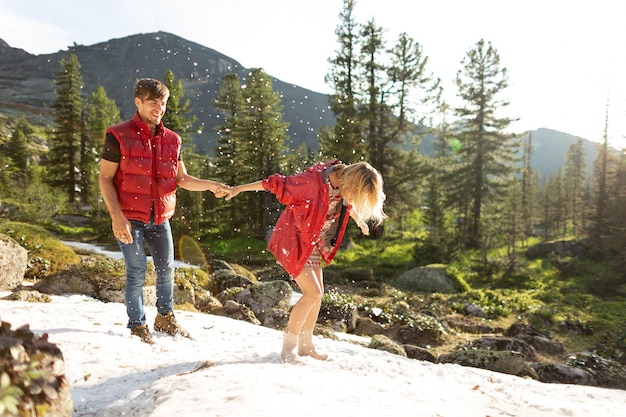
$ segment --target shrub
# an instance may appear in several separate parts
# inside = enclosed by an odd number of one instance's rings
[[[69,384],[63,372],[63,355],[57,346],[48,342],[47,335],[38,337],[30,330],[28,324],[12,331],[10,323],[2,322],[0,328],[0,415],[38,416],[51,415],[69,415],[71,411],[71,403],[60,403],[54,406],[52,403],[59,400],[59,393],[63,390],[69,395]]]

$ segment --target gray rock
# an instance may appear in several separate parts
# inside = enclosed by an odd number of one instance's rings
[[[420,347],[406,344],[402,346],[406,353],[408,358],[436,363],[437,361],[437,357],[425,348]]]
[[[44,303],[50,302],[51,298],[47,295],[36,291],[22,290],[18,290],[13,292],[9,295],[2,299],[13,301],[20,301]]]
[[[397,286],[405,290],[432,293],[445,293],[452,294],[458,292],[453,281],[446,273],[443,267],[433,266],[415,268],[405,272],[397,278]]]
[[[4,234],[0,234],[0,290],[12,290],[21,285],[27,268],[28,256],[27,250],[21,246],[12,238]]]
[[[522,340],[508,337],[498,337],[486,336],[473,340],[466,344],[465,348],[472,349],[498,351],[512,351],[520,353],[528,361],[532,361],[536,359],[536,352],[533,346]]]
[[[224,303],[224,314],[229,317],[238,320],[240,320],[257,325],[261,325],[261,323],[256,317],[251,309],[244,305],[237,302],[233,300],[229,300]]]
[[[221,292],[234,287],[247,287],[253,284],[252,280],[245,276],[237,273],[234,269],[231,268],[227,269],[222,269],[214,271],[211,275],[217,286],[217,292]]]
[[[531,366],[538,375],[541,382],[567,384],[596,385],[596,381],[591,373],[579,368],[567,365],[554,363],[532,363]]]
[[[378,334],[383,334],[386,329],[382,325],[367,317],[358,317],[356,327],[352,333],[359,335],[372,336]]]
[[[292,293],[292,289],[288,283],[284,281],[273,281],[255,284],[252,284],[235,295],[233,299],[239,303],[244,304],[250,308],[261,322],[264,322],[267,315],[274,309],[289,310]]]
[[[407,354],[402,345],[395,342],[389,338],[383,335],[376,335],[371,338],[370,343],[368,347],[372,349],[382,350],[390,353],[402,356],[407,357]]]
[[[573,240],[560,240],[562,241],[547,242],[541,243],[533,246],[528,249],[526,256],[531,259],[547,257],[551,255],[556,256],[560,258],[581,256],[585,253],[586,249],[583,243]]]
[[[328,322],[343,323],[347,332],[352,333],[355,331],[359,317],[358,307],[353,301],[336,300],[329,302],[323,303],[319,316],[318,322]]]
[[[525,358],[520,352],[506,351],[476,350],[463,350],[446,354],[439,356],[438,363],[454,363],[459,365],[473,367],[513,375],[518,375],[525,368]]]

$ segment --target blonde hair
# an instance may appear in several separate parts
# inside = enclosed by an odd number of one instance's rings
[[[376,225],[380,225],[387,216],[383,211],[383,204],[386,197],[383,190],[383,179],[381,174],[367,162],[360,162],[344,166],[337,166],[340,170],[340,177],[339,186],[341,194],[354,208],[361,218],[365,221],[371,221]]]

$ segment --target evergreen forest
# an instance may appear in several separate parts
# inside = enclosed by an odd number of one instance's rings
[[[531,317],[554,326],[565,321],[594,331],[595,343],[603,342],[606,356],[624,362],[626,323],[626,153],[611,151],[605,132],[593,167],[586,166],[582,139],[568,149],[564,165],[544,180],[532,167],[533,149],[532,135],[508,130],[516,115],[507,116],[509,77],[495,45],[484,39],[476,40],[461,58],[455,80],[458,104],[445,103],[439,77],[429,71],[428,58],[419,41],[404,34],[389,40],[375,21],[357,22],[353,16],[357,1],[344,0],[336,29],[337,53],[330,57],[326,82],[332,89],[328,105],[337,122],[318,131],[319,147],[290,149],[287,143],[289,123],[283,119],[281,98],[262,68],[254,68],[244,79],[235,74],[223,76],[214,105],[224,121],[217,129],[218,144],[210,155],[196,150],[190,136],[203,126],[190,112],[191,104],[178,77],[170,70],[161,77],[171,91],[164,123],[183,138],[184,158],[189,174],[234,185],[256,181],[275,173],[294,174],[313,164],[335,158],[347,164],[366,160],[382,173],[385,185],[387,221],[364,237],[354,223],[349,226],[345,246],[327,271],[329,288],[368,290],[392,287],[399,275],[412,268],[442,264],[463,290],[456,298],[438,300],[454,307],[467,300],[479,305],[494,318]],[[0,115],[0,231],[28,244],[28,235],[16,233],[15,224],[41,225],[59,237],[115,246],[109,217],[98,190],[98,167],[106,127],[120,121],[120,111],[101,85],[88,97],[83,96],[83,74],[76,54],[60,60],[54,80],[56,101],[51,105],[54,125],[34,125],[25,119]],[[176,242],[192,241],[204,256],[261,268],[274,263],[264,244],[282,208],[270,193],[245,193],[228,202],[214,198],[212,194],[178,190],[177,212],[171,223]],[[44,274],[51,269],[48,259],[29,258],[31,274]],[[581,249],[575,252],[537,251],[557,241]],[[421,155],[417,146],[427,136],[434,138],[435,155]],[[590,348],[592,341],[568,337],[569,348]],[[59,218],[82,218],[79,224],[68,225]],[[176,256],[186,258],[182,244]]]

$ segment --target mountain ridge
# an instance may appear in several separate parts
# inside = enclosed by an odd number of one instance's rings
[[[11,47],[3,41],[0,45],[0,107],[26,107],[30,113],[34,108],[45,115],[55,99],[53,82],[54,72],[59,70],[59,61],[75,53],[80,63],[86,97],[101,84],[119,108],[122,118],[130,118],[134,112],[132,88],[136,79],[146,77],[162,79],[167,70],[172,70],[177,79],[182,81],[186,96],[191,102],[191,111],[204,126],[203,134],[194,135],[193,139],[200,151],[211,153],[218,137],[213,128],[221,123],[221,114],[214,109],[212,102],[217,93],[222,76],[235,72],[243,81],[250,69],[244,67],[237,61],[217,51],[166,32],[154,32],[113,39],[88,46],[74,45],[65,50],[49,54],[33,55]],[[272,76],[273,86],[282,96],[284,119],[290,122],[288,133],[292,150],[304,143],[313,149],[317,147],[317,133],[323,124],[334,125],[334,118],[328,108],[328,96],[282,81]]]
[[[235,73],[244,81],[250,69],[244,67],[236,60],[218,51],[167,32],[160,32],[142,33],[111,39],[88,46],[75,44],[64,50],[49,54],[33,55],[21,49],[12,47],[0,38],[0,111],[5,111],[13,115],[26,114],[28,119],[38,122],[52,121],[50,108],[55,99],[53,82],[54,72],[60,70],[59,61],[66,58],[72,53],[76,54],[81,65],[86,97],[100,85],[104,87],[109,97],[115,101],[123,119],[130,118],[135,111],[132,98],[132,87],[137,78],[150,77],[162,79],[167,70],[172,70],[177,79],[182,81],[186,96],[191,102],[191,111],[204,126],[203,132],[192,136],[199,152],[212,154],[216,144],[217,135],[214,128],[222,123],[221,116],[211,103],[217,93],[221,78],[228,73]],[[318,133],[322,125],[333,126],[334,117],[328,106],[328,96],[278,79],[272,76],[274,89],[280,93],[282,97],[284,120],[290,123],[288,130],[290,148],[294,149],[303,144],[313,151],[318,147]],[[521,135],[526,136],[532,132],[534,152],[531,160],[533,166],[540,171],[542,179],[555,172],[564,161],[567,150],[579,137],[543,127]],[[585,143],[586,162],[589,168],[597,155],[596,143],[583,139]],[[419,146],[421,153],[432,155],[432,142],[425,138]]]

